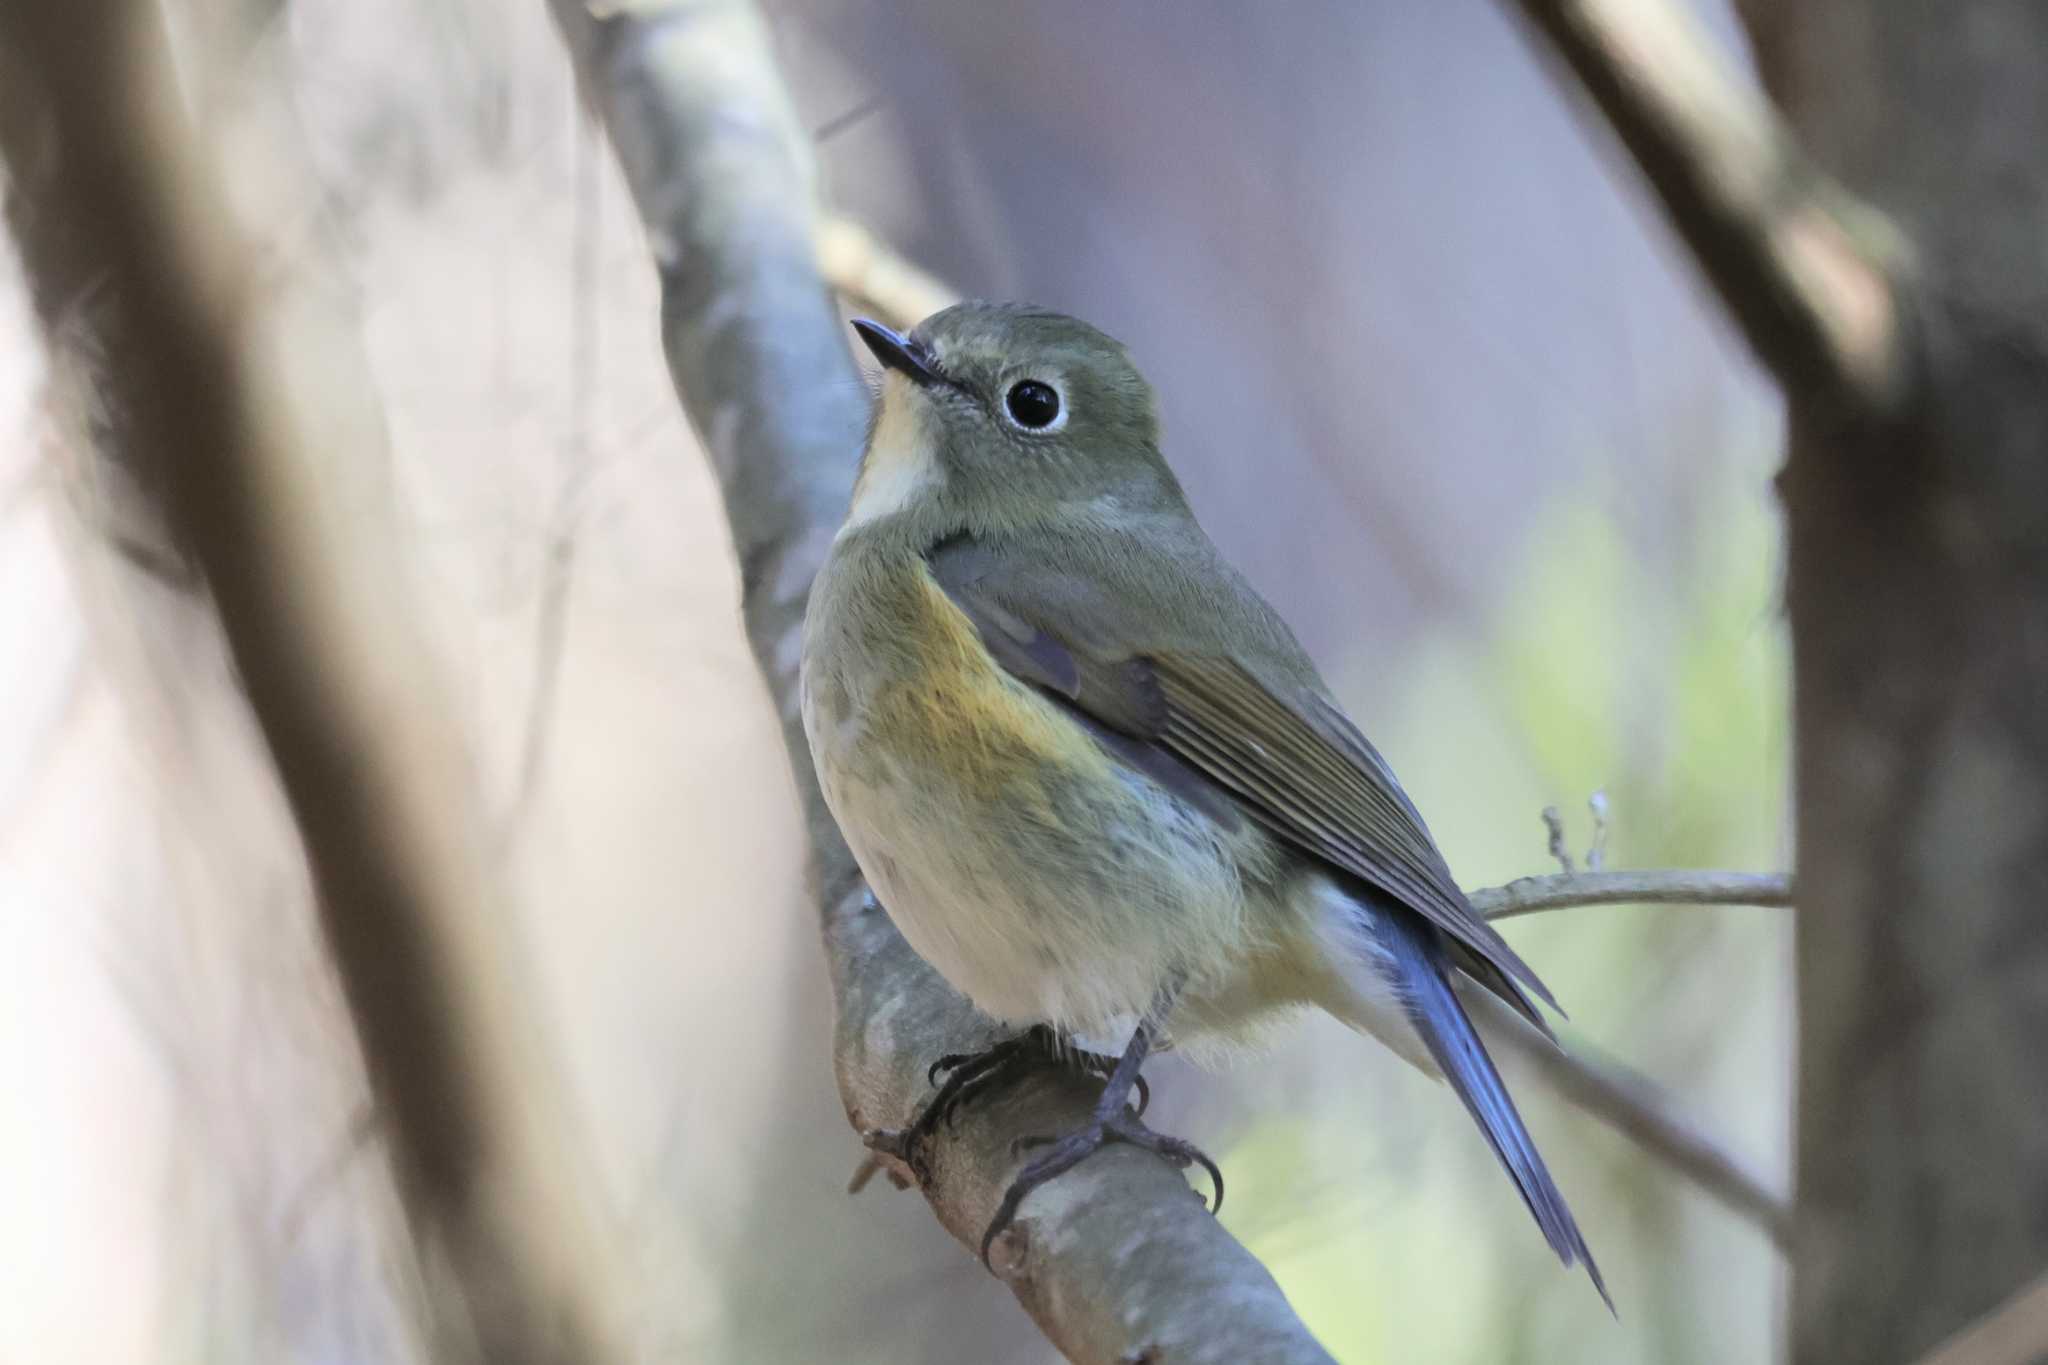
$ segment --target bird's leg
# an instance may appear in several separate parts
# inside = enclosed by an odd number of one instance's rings
[[[994,1240],[1013,1222],[1023,1199],[1033,1190],[1064,1173],[1106,1145],[1121,1142],[1151,1151],[1180,1168],[1199,1163],[1208,1172],[1215,1194],[1212,1211],[1220,1209],[1224,1187],[1217,1164],[1192,1144],[1147,1130],[1127,1105],[1134,1089],[1143,1085],[1139,1074],[1169,1002],[1162,1002],[1148,1021],[1140,1024],[1112,1071],[1088,1125],[1058,1138],[1040,1137],[1021,1139],[1019,1148],[1045,1147],[1045,1151],[1025,1166],[1011,1183],[983,1238],[979,1254],[986,1267]]]
[[[1072,1050],[1067,1055],[1067,1059],[1071,1064],[1103,1081],[1106,1086],[1113,1077],[1121,1058],[1082,1050]],[[1141,1119],[1149,1107],[1150,1095],[1149,1082],[1140,1074],[1135,1077],[1135,1111]]]
[[[927,1107],[936,1117],[952,1118],[968,1104],[1005,1078],[1007,1072],[1029,1055],[1088,1073],[1109,1082],[1120,1059],[1078,1048],[1047,1025],[1036,1025],[1010,1040],[979,1053],[947,1054],[934,1062],[927,1077],[936,1086],[940,1073],[951,1073],[945,1085]],[[1141,1117],[1149,1106],[1149,1086],[1141,1074],[1137,1079],[1137,1111]]]
[[[925,1145],[942,1124],[952,1121],[964,1107],[1012,1077],[1019,1069],[1039,1061],[1074,1067],[1104,1078],[1112,1075],[1118,1060],[1072,1048],[1048,1025],[1037,1025],[978,1052],[948,1054],[937,1059],[928,1070],[928,1081],[939,1088],[907,1127],[897,1130],[878,1130],[868,1135],[868,1146],[902,1159],[922,1181],[929,1177],[924,1154]],[[1149,1101],[1149,1091],[1141,1077],[1138,1082],[1140,1114]]]

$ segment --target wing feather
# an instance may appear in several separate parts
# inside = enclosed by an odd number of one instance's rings
[[[1384,760],[1319,687],[1263,676],[1212,640],[1160,641],[1158,621],[1118,622],[1117,613],[1137,611],[1106,583],[1091,582],[1074,556],[1001,552],[965,536],[943,543],[927,557],[937,583],[975,624],[992,654],[1012,675],[1069,704],[1092,723],[1156,748],[1219,789],[1275,836],[1397,900],[1447,934],[1470,975],[1547,1033],[1547,1026],[1522,988],[1557,1008],[1551,993],[1493,927],[1471,909],[1420,817]],[[1313,676],[1304,656],[1297,667]]]
[[[1169,718],[1159,740],[1222,784],[1251,799],[1255,814],[1279,835],[1396,898],[1555,1008],[1555,1001],[1537,977],[1491,925],[1473,911],[1406,796],[1382,774],[1385,764],[1366,761],[1354,745],[1343,745],[1229,658],[1164,655],[1150,659],[1163,684]]]

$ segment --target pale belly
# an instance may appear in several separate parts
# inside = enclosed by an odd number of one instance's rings
[[[982,1011],[1010,1023],[1048,1022],[1077,1031],[1099,1030],[1145,1014],[1169,986],[1213,975],[1219,948],[1243,943],[1248,908],[1235,852],[1207,819],[1141,776],[1103,757],[1071,768],[1045,760],[1010,784],[952,780],[861,730],[806,713],[825,796],[865,875],[909,944]]]
[[[888,670],[857,637],[830,630],[807,637],[803,694],[804,723],[827,803],[876,894],[912,947],[982,1011],[1008,1023],[1050,1023],[1082,1032],[1146,1014],[1169,986],[1200,988],[1225,965],[1252,959],[1243,861],[1252,830],[1225,831],[1145,776],[1115,761],[1071,716],[1003,673],[936,589],[913,582],[906,592],[933,614],[920,623],[929,644],[915,671]]]
[[[1341,987],[1320,962],[1316,925],[1328,909],[1327,880],[1247,819],[1216,818],[1112,755],[1068,712],[1005,673],[914,556],[876,554],[851,565],[843,542],[815,588],[804,646],[802,704],[806,733],[827,803],[878,898],[913,949],[981,1010],[1004,1023],[1049,1023],[1079,1035],[1107,1038],[1174,998],[1166,1029],[1178,1045],[1207,1039],[1226,1049],[1254,1039],[1261,1025],[1293,1005],[1318,1003]],[[856,628],[867,621],[888,623],[876,636]]]

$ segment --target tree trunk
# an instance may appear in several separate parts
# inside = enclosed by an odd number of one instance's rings
[[[2048,565],[2048,66],[2048,7],[2012,0],[1950,6],[1813,0],[1775,9],[1766,68],[1793,125],[1817,161],[1890,217],[1914,244],[1919,263],[1901,287],[1910,369],[1906,404],[1881,422],[1855,419],[1793,394],[1792,446],[1782,485],[1788,515],[1797,738],[1799,1069],[1792,1356],[1799,1363],[1913,1358],[2048,1270]]]
[[[1799,1064],[1791,1340],[1796,1363],[1911,1359],[1964,1331],[2048,1268],[2048,573],[2048,65],[2048,7],[2035,0],[1964,0],[1940,7],[1900,0],[1741,0],[1782,122],[1687,22],[1676,0],[1521,0],[1521,7],[1606,116],[1789,404],[1791,446],[1780,484],[1788,516],[1797,749]],[[2040,1360],[2048,1342],[2029,1338],[1984,1359]]]

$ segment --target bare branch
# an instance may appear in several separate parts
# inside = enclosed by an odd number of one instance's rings
[[[322,917],[393,1153],[407,1213],[431,1269],[452,1272],[456,1301],[438,1295],[438,1355],[519,1362],[580,1362],[598,1354],[607,1317],[601,1287],[613,1283],[575,1196],[577,1168],[555,1123],[566,1112],[529,1019],[475,828],[476,798],[456,719],[440,704],[387,553],[358,546],[347,556],[313,471],[363,451],[320,449],[331,432],[306,417],[305,396],[287,383],[282,303],[250,264],[202,149],[187,131],[155,6],[118,0],[80,0],[70,5],[0,7],[7,48],[24,55],[46,102],[57,157],[39,192],[108,272],[106,287],[121,302],[128,343],[119,370],[110,374],[179,539],[199,561],[306,847]],[[374,411],[374,399],[357,391],[347,403]]]
[[[924,1068],[938,1056],[986,1043],[987,1023],[912,952],[868,895],[821,799],[799,723],[800,631],[808,590],[845,508],[867,404],[819,267],[815,192],[807,139],[786,98],[761,15],[748,0],[642,0],[598,10],[580,0],[550,0],[591,102],[609,130],[662,271],[664,342],[674,385],[719,478],[740,561],[748,635],[777,708],[805,809],[838,1013],[836,1072],[855,1129],[901,1128],[929,1093]],[[1017,1230],[999,1250],[1011,1290],[1054,1343],[1074,1361],[1328,1362],[1263,1267],[1224,1231],[1176,1170],[1144,1152],[1118,1147],[1029,1198]],[[1069,1075],[1045,1071],[969,1112],[934,1144],[925,1196],[947,1230],[973,1247],[1018,1167],[1017,1138],[1075,1127],[1088,1116],[1094,1088]],[[922,309],[897,286],[910,275],[862,274],[887,305]]]
[[[531,680],[511,798],[500,824],[499,843],[508,846],[516,838],[541,785],[542,771],[553,734],[571,585],[575,570],[586,488],[591,478],[592,454],[589,437],[598,356],[596,306],[601,197],[598,188],[599,134],[586,112],[578,110],[575,147],[575,211],[572,237],[569,336],[569,413],[562,471],[543,554]]]
[[[1676,1101],[1655,1082],[1615,1061],[1575,1045],[1566,1050],[1541,1037],[1490,998],[1474,992],[1471,1000],[1490,1016],[1495,1037],[1536,1069],[1561,1096],[1603,1121],[1733,1210],[1761,1226],[1780,1246],[1787,1245],[1792,1215],[1789,1202],[1765,1179],[1698,1124],[1680,1113]],[[1468,893],[1474,908],[1491,920],[1563,908],[1607,904],[1792,905],[1793,889],[1789,877],[1719,871],[1663,870],[1632,872],[1589,871],[1522,878],[1505,885]],[[1560,843],[1553,825],[1553,848]]]
[[[1547,852],[1559,864],[1562,874],[1569,875],[1575,871],[1574,863],[1568,847],[1562,814],[1557,806],[1545,806],[1540,815],[1547,830]]]
[[[2035,1365],[2048,1356],[2048,1278],[2043,1276],[1952,1337],[1921,1361],[1919,1365]]]
[[[1521,878],[1502,886],[1468,893],[1473,907],[1490,920],[1570,907],[1615,904],[1671,904],[1789,906],[1794,902],[1791,879],[1787,876],[1708,870],[1658,870],[1650,871],[1592,871]]]
[[[906,260],[859,223],[842,217],[824,219],[815,238],[821,272],[834,291],[872,310],[883,321],[905,329],[959,300],[958,294],[922,268]]]
[[[1657,1084],[1617,1062],[1574,1046],[1569,1052],[1547,1040],[1493,996],[1471,990],[1460,997],[1487,1021],[1489,1039],[1539,1072],[1561,1096],[1606,1123],[1735,1212],[1763,1228],[1781,1248],[1789,1243],[1792,1214],[1790,1202],[1767,1181],[1680,1110],[1675,1100]]]
[[[1607,843],[1610,830],[1609,823],[1610,803],[1604,790],[1595,790],[1588,798],[1588,808],[1593,820],[1593,830],[1585,858],[1587,870],[1591,872],[1601,871],[1605,866]]]
[[[1809,163],[1762,97],[1735,72],[1677,0],[1518,0],[1518,6],[1566,61],[1632,155],[1763,363],[1792,391],[1833,396],[1868,410],[1887,410],[1901,398],[1906,378],[1897,276],[1905,267],[1904,241],[1876,211],[1858,202]]]

